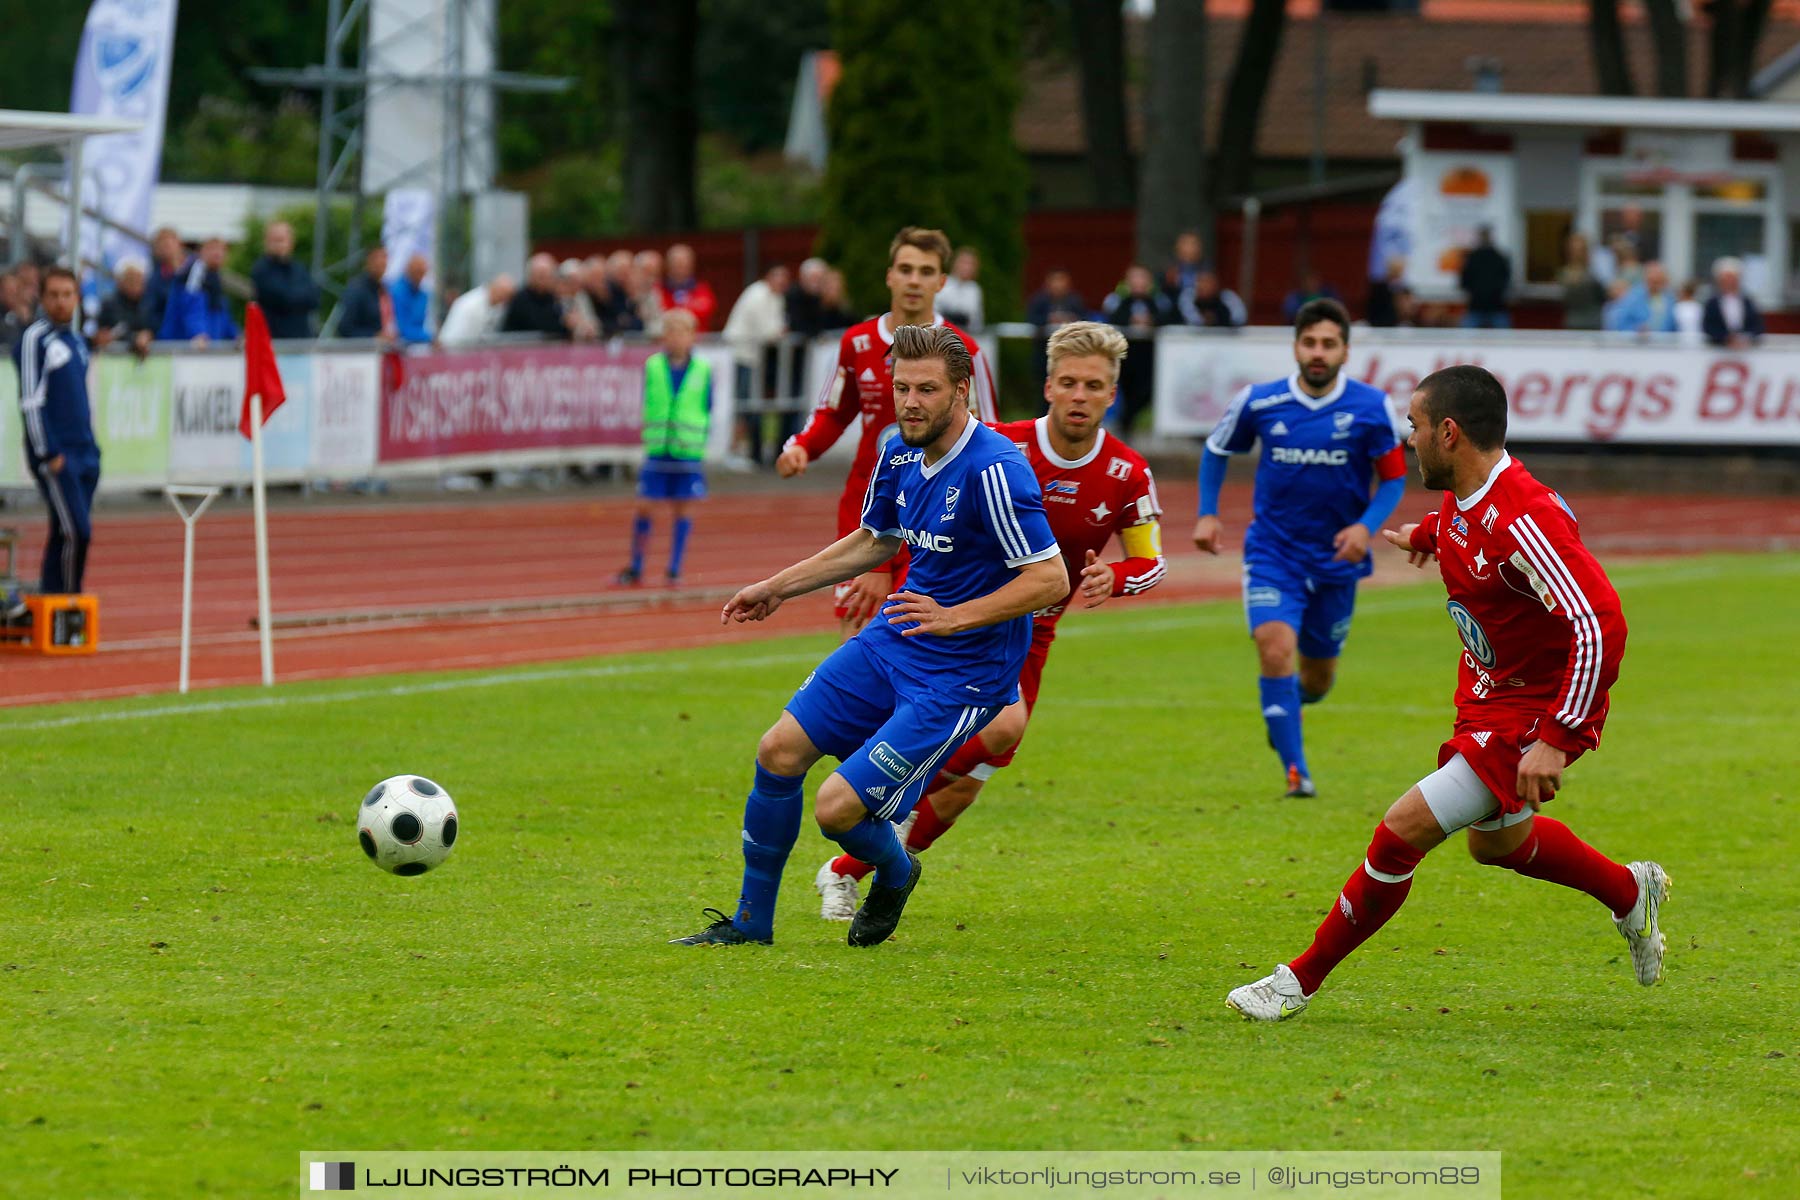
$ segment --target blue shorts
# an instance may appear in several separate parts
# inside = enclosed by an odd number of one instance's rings
[[[903,821],[949,756],[998,714],[1002,706],[969,705],[956,697],[917,684],[888,667],[856,637],[840,646],[802,683],[786,706],[817,748],[841,761],[838,770],[875,818]]]
[[[706,497],[706,485],[701,463],[695,462],[650,459],[643,464],[638,483],[638,496],[643,499],[658,500],[700,500]]]
[[[1356,594],[1356,580],[1326,581],[1310,577],[1302,566],[1259,560],[1245,560],[1243,591],[1247,621],[1252,633],[1259,625],[1276,620],[1297,630],[1299,654],[1314,659],[1338,658],[1350,629]]]

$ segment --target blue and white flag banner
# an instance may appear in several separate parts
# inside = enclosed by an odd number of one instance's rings
[[[117,223],[148,232],[152,198],[159,177],[178,0],[94,0],[87,18],[76,63],[70,111],[76,114],[113,117],[143,122],[137,132],[100,135],[87,140],[83,157],[84,201]],[[144,243],[110,229],[102,234],[96,222],[89,222],[83,229],[82,245],[101,248],[100,258],[110,267],[126,255],[146,255]]]

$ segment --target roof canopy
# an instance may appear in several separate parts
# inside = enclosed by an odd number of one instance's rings
[[[0,109],[0,150],[14,150],[45,145],[60,145],[73,140],[101,134],[134,132],[142,128],[142,122],[89,115]]]
[[[1373,117],[1412,122],[1449,122],[1515,126],[1644,128],[1672,130],[1755,132],[1800,132],[1800,105],[1770,102],[1485,93],[1469,91],[1429,91],[1377,89],[1370,93],[1369,112]]]

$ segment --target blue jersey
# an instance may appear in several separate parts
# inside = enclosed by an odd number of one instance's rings
[[[19,397],[29,459],[34,463],[64,455],[78,459],[98,458],[98,449],[94,439],[87,386],[88,352],[85,340],[68,326],[53,326],[46,318],[29,325],[13,351],[19,378]]]
[[[922,451],[891,441],[877,462],[863,501],[862,526],[879,536],[903,539],[912,551],[905,589],[930,597],[946,609],[996,591],[1014,578],[1022,566],[1061,554],[1045,515],[1040,487],[1029,464],[1009,440],[972,418],[954,447],[934,465],[925,465]],[[964,703],[1003,704],[1011,700],[1032,637],[1030,615],[948,637],[926,634],[906,638],[878,612],[858,635],[887,664],[914,682],[963,698]]]
[[[1341,374],[1329,394],[1316,399],[1302,391],[1297,376],[1250,386],[1239,393],[1208,439],[1206,448],[1223,455],[1247,453],[1259,439],[1262,447],[1254,484],[1253,518],[1245,537],[1245,562],[1268,558],[1303,568],[1309,576],[1323,580],[1353,580],[1371,573],[1373,555],[1358,563],[1336,562],[1333,540],[1338,531],[1357,521],[1369,506],[1376,463],[1399,448],[1404,438],[1386,393]]]

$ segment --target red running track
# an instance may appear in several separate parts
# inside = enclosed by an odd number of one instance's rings
[[[278,681],[505,665],[736,641],[833,627],[828,595],[791,601],[769,625],[721,628],[716,614],[724,594],[813,551],[831,538],[834,495],[820,488],[770,484],[755,490],[722,492],[698,510],[682,594],[634,602],[610,581],[627,556],[632,500],[621,492],[405,502],[384,499],[293,502],[274,507],[269,518],[275,616],[610,595],[628,601],[557,612],[278,629],[274,641]],[[102,642],[98,654],[76,657],[0,656],[0,707],[174,691],[178,677],[182,525],[171,509],[110,512],[102,502],[87,584],[101,599]],[[1599,496],[1572,497],[1590,546],[1603,556],[1800,547],[1800,498]],[[250,505],[219,503],[198,524],[191,674],[195,689],[258,683],[260,677]],[[1171,571],[1149,600],[1172,602],[1234,595],[1238,588],[1238,559],[1198,555],[1187,543],[1194,488],[1181,484],[1163,489]],[[1228,540],[1239,545],[1249,489],[1227,488]],[[34,575],[43,537],[42,520],[25,522],[21,570]],[[668,530],[659,526],[651,551],[649,577],[658,578]],[[1403,511],[1422,511],[1429,498],[1415,490]]]

